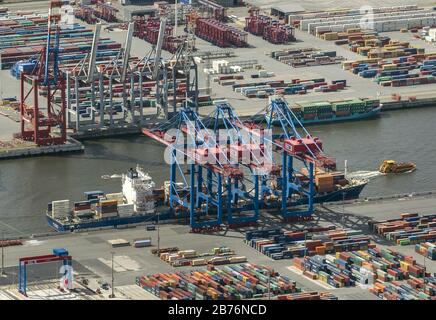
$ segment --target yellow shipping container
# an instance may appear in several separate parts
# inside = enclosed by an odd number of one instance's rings
[[[397,68],[397,65],[395,64],[384,64],[386,65],[382,65],[382,70],[392,70]]]
[[[331,41],[338,40],[338,33],[336,32],[328,32],[328,33],[323,34],[324,40]]]
[[[364,46],[366,47],[361,47],[357,48],[357,53],[362,54],[363,52],[367,52],[373,48],[369,47],[368,47]]]
[[[409,264],[403,261],[400,261],[400,269],[406,272],[408,271],[409,265]]]
[[[245,19],[238,19],[236,22],[236,26],[243,28],[245,28],[246,23]]]
[[[361,29],[359,28],[350,28],[346,30],[347,34],[361,32]]]
[[[400,50],[406,48],[403,46],[387,46],[383,47],[383,50],[388,51],[393,51]]]

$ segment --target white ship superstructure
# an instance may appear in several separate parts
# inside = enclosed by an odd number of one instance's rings
[[[137,214],[152,213],[155,211],[155,201],[153,195],[153,189],[155,188],[155,184],[152,179],[150,175],[144,171],[141,167],[137,166],[136,169],[130,169],[127,174],[123,174],[122,179],[122,191],[126,200],[128,204],[134,204],[134,210]]]

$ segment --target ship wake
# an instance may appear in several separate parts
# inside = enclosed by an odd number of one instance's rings
[[[378,171],[355,171],[357,172],[352,172],[347,174],[347,178],[362,179],[372,179],[376,177],[384,175]]]

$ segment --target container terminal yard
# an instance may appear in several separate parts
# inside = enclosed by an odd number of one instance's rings
[[[436,228],[434,159],[436,144],[431,141],[436,102],[436,11],[431,1],[388,1],[383,4],[360,1],[351,5],[338,0],[327,4],[315,2],[198,0],[188,3],[119,1],[32,1],[32,12],[27,2],[9,0],[0,3],[0,231],[1,259],[0,300],[384,300],[434,300],[436,296]]]

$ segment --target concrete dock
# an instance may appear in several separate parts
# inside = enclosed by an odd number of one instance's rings
[[[84,152],[84,147],[81,142],[78,141],[73,138],[69,137],[65,145],[41,146],[37,146],[36,144],[24,141],[15,140],[10,142],[5,142],[0,141],[0,160],[3,159],[19,158],[23,157],[36,156],[64,153],[80,152]]]
[[[245,77],[240,83],[247,83],[266,80],[282,80],[324,78],[328,81],[342,79],[347,80],[347,87],[343,90],[336,92],[310,92],[305,95],[286,95],[285,98],[291,103],[326,101],[357,98],[379,98],[383,104],[384,111],[436,106],[436,84],[420,85],[405,87],[381,87],[370,79],[365,79],[353,74],[347,70],[342,70],[341,64],[298,68],[294,68],[284,64],[270,57],[269,52],[287,48],[304,48],[311,47],[326,51],[336,51],[338,56],[342,56],[347,60],[361,60],[365,57],[351,51],[345,46],[337,46],[332,42],[323,40],[300,30],[296,30],[297,42],[286,45],[276,45],[269,43],[260,37],[249,34],[248,39],[249,47],[233,49],[236,56],[225,58],[228,62],[255,59],[265,70],[275,73],[274,77],[262,79],[250,79],[251,75],[258,72],[253,69],[246,69],[240,74]],[[227,99],[240,117],[248,117],[258,112],[268,104],[268,99],[248,98],[239,93],[233,92],[230,86],[222,86],[211,80],[211,99]],[[74,133],[72,137],[80,139],[90,139],[135,133],[138,129],[127,124],[116,128],[104,128],[100,130]],[[411,33],[397,32],[379,33],[397,40],[408,41],[412,45],[425,48],[427,52],[436,52],[435,46],[414,38]],[[19,96],[19,82],[12,78],[8,70],[0,70],[3,91],[9,96]],[[144,40],[133,38],[131,52],[132,56],[142,57],[151,50],[152,45]],[[110,32],[102,29],[101,36],[123,43],[127,32],[123,30],[115,30]],[[0,118],[6,118],[10,123],[0,134],[0,140],[3,135],[11,134],[18,131],[18,125],[15,121],[0,114]],[[198,51],[206,52],[220,49],[201,39],[196,39],[196,47]],[[286,1],[268,1],[254,0],[247,3],[260,6],[264,10],[274,5],[286,4]],[[241,18],[247,16],[248,12],[246,7],[228,8],[228,14]],[[317,10],[326,9],[332,9],[326,4],[315,4],[312,0],[304,3],[304,8],[311,11],[314,6]],[[204,88],[207,76],[202,70],[207,67],[206,63],[198,64],[200,88]],[[15,1],[9,5],[10,10],[26,9],[26,4]],[[200,115],[206,115],[215,110],[213,106],[200,108]],[[405,5],[407,1],[394,0],[385,5]],[[420,6],[430,6],[432,2],[423,0],[416,4]],[[393,94],[398,94],[402,97],[401,101],[395,101],[391,98]],[[163,57],[167,59],[173,57],[169,52],[163,51]],[[43,7],[45,2],[37,2],[38,8]],[[356,2],[345,6],[359,7]],[[183,33],[183,27],[179,27],[178,33]],[[233,25],[242,28],[234,23]],[[85,25],[90,28],[93,26]]]

